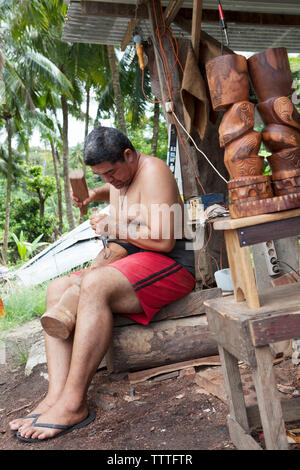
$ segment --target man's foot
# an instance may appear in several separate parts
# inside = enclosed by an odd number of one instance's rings
[[[30,426],[36,417],[29,418],[29,416],[35,415],[39,414],[39,415],[45,412],[52,407],[55,402],[54,400],[50,400],[45,397],[37,406],[37,407],[32,410],[27,416],[20,418],[18,418],[9,422],[10,429],[13,431],[18,431],[21,426]]]
[[[88,408],[85,403],[80,406],[80,408],[72,410],[66,408],[67,401],[59,400],[56,404],[36,419],[34,421],[34,426],[25,424],[19,427],[18,436],[28,439],[28,438],[42,440],[52,438],[58,434],[64,432],[59,428],[38,427],[38,423],[46,423],[50,425],[72,426],[84,420],[88,415]]]

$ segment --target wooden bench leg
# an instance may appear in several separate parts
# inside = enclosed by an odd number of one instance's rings
[[[259,308],[260,306],[256,283],[255,277],[251,262],[249,247],[240,247],[237,230],[225,230],[224,233],[228,258],[234,290],[235,298],[238,303],[246,299],[249,308]]]
[[[253,371],[253,378],[256,391],[258,404],[264,435],[267,450],[284,450],[288,449],[288,445],[279,394],[278,393],[273,367],[273,359],[268,345],[263,347],[255,348],[255,353],[257,362],[257,366]]]
[[[238,360],[225,349],[219,345],[219,352],[222,368],[226,393],[227,394],[230,417],[234,419],[245,431],[249,431],[249,427],[241,379],[240,373],[238,365]]]

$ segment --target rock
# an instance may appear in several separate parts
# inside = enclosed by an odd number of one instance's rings
[[[25,368],[25,375],[28,376],[30,375],[34,367],[39,364],[45,364],[46,362],[46,356],[44,340],[44,336],[41,337],[31,348],[29,354],[27,362]]]
[[[25,354],[30,350],[31,346],[41,339],[43,334],[43,330],[39,319],[35,319],[13,328],[9,330],[2,331],[0,334],[0,341],[5,344],[6,361],[12,363],[19,359],[20,351]]]

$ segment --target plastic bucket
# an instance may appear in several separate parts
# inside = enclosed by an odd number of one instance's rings
[[[216,282],[218,287],[222,289],[222,291],[233,291],[233,285],[230,270],[230,268],[226,268],[215,272],[214,275]]]

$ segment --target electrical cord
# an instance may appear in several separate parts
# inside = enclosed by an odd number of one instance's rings
[[[177,121],[188,136],[191,140],[196,149],[204,156],[207,161],[218,175],[225,183],[229,183],[228,182],[220,173],[202,150],[198,148],[194,140],[190,135],[183,125],[179,120],[175,113],[174,114],[174,110],[172,114],[173,114]]]
[[[282,260],[278,259],[276,259],[277,264],[278,263],[287,265],[300,279],[300,275],[299,272],[298,272],[291,266],[286,262]],[[300,282],[298,281],[293,276],[289,271],[288,275],[289,273],[293,279],[297,282]]]

